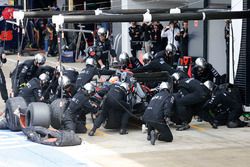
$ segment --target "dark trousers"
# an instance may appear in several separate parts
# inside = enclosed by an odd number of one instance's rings
[[[8,94],[6,86],[6,82],[4,74],[1,68],[0,71],[0,89],[2,98],[5,102],[8,98]]]
[[[148,135],[150,135],[151,130],[155,130],[156,129],[159,133],[158,140],[168,142],[172,142],[173,140],[173,136],[169,128],[165,123],[149,122],[146,121],[148,128]]]
[[[128,113],[125,109],[126,107],[126,110],[129,110],[129,106],[126,102],[122,101],[114,101],[114,100],[110,98],[111,99],[106,98],[104,102],[102,111],[100,115],[98,116],[94,122],[94,127],[95,129],[99,128],[104,121],[109,118],[109,114],[113,112],[116,112],[120,114],[121,115],[121,119],[119,120],[109,120],[112,121],[120,121],[120,128],[122,129],[126,129],[127,127],[128,122],[129,118],[130,117]]]
[[[142,46],[141,44],[137,44],[136,42],[131,41],[131,46],[130,44],[131,48],[131,53],[133,57],[137,57],[137,51],[141,50]]]

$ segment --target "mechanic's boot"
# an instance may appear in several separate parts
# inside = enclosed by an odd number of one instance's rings
[[[217,129],[218,127],[218,123],[216,121],[213,121],[209,122],[212,127],[212,128]]]
[[[149,133],[147,136],[147,140],[150,141],[151,139],[151,135]]]
[[[94,135],[96,131],[96,130],[97,129],[93,128],[89,131],[88,135],[90,136],[94,136]]]
[[[151,130],[150,135],[150,143],[153,145],[155,145],[155,142],[157,138],[157,135],[155,131],[153,130]]]
[[[185,123],[181,123],[183,124],[175,130],[179,131],[183,131],[189,129],[190,127],[188,124],[184,122]]]
[[[119,131],[120,135],[122,135],[128,134],[128,131],[125,129],[120,129],[120,133]]]
[[[238,123],[234,121],[229,121],[227,125],[228,128],[237,128],[238,127]]]
[[[1,118],[0,121],[0,129],[8,129],[8,124],[6,118]]]

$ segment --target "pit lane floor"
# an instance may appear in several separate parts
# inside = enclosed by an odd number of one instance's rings
[[[142,133],[139,127],[133,126],[129,129],[129,135],[119,135],[118,131],[112,130],[101,129],[97,131],[96,136],[91,137],[86,134],[79,134],[83,140],[82,145],[78,146],[61,148],[41,145],[28,141],[21,132],[11,132],[7,130],[0,130],[0,167],[29,166],[35,167],[46,166],[51,167],[60,166],[92,166],[115,167],[153,167],[151,166],[164,167],[170,166],[173,167],[208,167],[212,166],[221,167],[236,167],[234,166],[246,167],[250,166],[250,144],[249,140],[250,136],[250,128],[229,129],[223,126],[218,129],[212,129],[208,123],[192,121],[190,130],[179,132],[171,128],[174,138],[173,143],[168,143],[157,141],[154,147],[146,140],[146,134]],[[8,62],[2,67],[6,77],[8,89],[10,86],[10,81],[8,77],[10,71],[15,67],[16,55],[8,55]],[[66,67],[73,67],[79,70],[84,67],[82,63],[66,63]],[[56,58],[48,58],[47,65],[56,65]],[[87,127],[89,129],[93,126],[89,119]],[[4,103],[1,101],[0,106],[3,111]],[[20,59],[26,59],[32,57],[23,57]]]

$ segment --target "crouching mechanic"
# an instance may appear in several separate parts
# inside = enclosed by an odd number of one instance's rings
[[[112,75],[116,73],[116,71],[109,70],[103,69],[98,69],[95,65],[95,60],[92,58],[87,58],[86,61],[86,68],[82,69],[82,70],[79,74],[76,81],[76,87],[77,89],[89,82],[91,81],[95,74],[96,75]]]
[[[39,67],[39,66],[43,65],[46,61],[46,59],[44,55],[40,53],[39,53],[35,55],[34,59],[24,61],[23,63],[19,64],[16,68],[11,74],[12,87],[12,91],[13,91],[15,97],[18,93],[20,88],[24,86],[25,86],[26,83],[34,77],[36,77],[37,71]]]
[[[23,97],[27,103],[28,104],[32,102],[39,102],[44,100],[44,97],[42,95],[42,88],[47,85],[47,84],[49,80],[49,76],[46,74],[44,73],[39,76],[39,80],[38,78],[34,78],[29,81],[24,88],[21,89],[18,95],[19,96]]]
[[[94,122],[94,126],[93,127],[89,133],[89,136],[94,136],[96,129],[100,127],[103,122],[109,117],[109,113],[116,112],[116,113],[120,112],[121,114],[121,119],[120,134],[123,135],[128,133],[127,131],[127,127],[129,116],[128,110],[130,113],[130,107],[128,103],[127,102],[127,98],[128,84],[124,82],[119,85],[116,84],[112,85],[106,96],[106,98],[104,99],[102,111],[99,116],[98,116]]]
[[[170,83],[166,82],[162,82],[160,85],[160,92],[155,95],[151,100],[145,111],[145,112],[143,116],[143,121],[145,121],[148,127],[148,133],[147,140],[150,140],[151,144],[154,145],[156,140],[157,139],[161,141],[172,142],[173,138],[173,136],[165,120],[170,118],[173,114],[172,109],[173,111],[174,97],[169,93],[169,89],[171,89],[171,87]],[[159,132],[158,134],[154,131],[156,130]]]
[[[63,125],[65,130],[73,131],[77,133],[86,133],[87,130],[85,126],[86,124],[86,114],[91,113],[89,112],[96,113],[97,111],[97,107],[90,102],[90,97],[95,94],[95,89],[93,85],[94,84],[88,83],[78,90],[78,91],[73,97],[70,101],[69,105],[65,111],[63,121]]]
[[[122,65],[122,67],[120,67],[124,70],[128,69],[132,69],[137,68],[143,66],[139,60],[138,58],[134,57],[129,57],[129,56],[126,52],[122,52],[119,56],[119,61]]]
[[[217,128],[217,126],[226,124],[228,128],[234,128],[243,127],[247,125],[247,123],[240,120],[239,118],[243,113],[243,105],[241,101],[241,97],[238,88],[231,84],[222,84],[216,87],[215,87],[211,81],[207,81],[203,84],[207,84],[207,83],[211,85],[212,97],[205,103],[203,107],[205,113],[206,112],[210,116],[208,121],[213,124],[213,128]]]

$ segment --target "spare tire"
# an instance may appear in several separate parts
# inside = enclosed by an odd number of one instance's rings
[[[49,128],[51,120],[50,116],[51,114],[49,105],[45,103],[39,102],[32,102],[34,103],[30,103],[27,109],[26,116],[26,125],[27,127],[32,126],[41,126],[47,128]]]
[[[18,108],[22,110],[26,110],[27,106],[26,101],[21,97],[12,97],[14,98],[9,98],[6,102],[5,116],[6,118],[8,128],[13,131],[20,131],[22,129],[19,120],[19,111],[18,113],[16,112]]]
[[[54,100],[51,104],[51,123],[52,127],[56,129],[60,129],[62,124],[63,114],[67,107],[69,103],[69,101],[65,99],[58,99]]]

